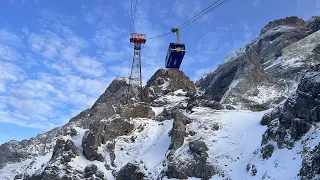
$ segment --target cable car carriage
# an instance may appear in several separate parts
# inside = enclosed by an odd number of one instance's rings
[[[178,28],[172,28],[171,32],[175,32],[177,33],[177,37],[178,43],[170,43],[169,45],[168,52],[167,52],[165,64],[166,68],[175,68],[179,69],[182,62],[183,58],[185,54],[185,44],[181,44],[180,41],[180,33]]]

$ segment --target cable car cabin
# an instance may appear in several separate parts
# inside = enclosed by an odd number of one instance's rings
[[[175,68],[179,69],[180,66],[182,61],[185,54],[185,44],[171,43],[170,44],[168,50],[167,57],[166,55],[166,60],[165,64],[166,68]]]

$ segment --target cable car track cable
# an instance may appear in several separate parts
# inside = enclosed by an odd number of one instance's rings
[[[215,6],[214,6],[208,10],[206,11],[202,14],[195,18],[189,22],[184,24],[184,25],[179,26],[178,28],[181,29],[187,26],[197,20],[200,19],[200,18],[208,13],[213,10],[216,9],[227,2],[228,1],[230,0],[224,0],[218,4]],[[221,1],[219,0],[216,2]]]
[[[181,29],[189,25],[195,21],[202,17],[211,11],[218,8],[219,7],[224,4],[230,0],[218,0],[216,1],[191,18],[179,26],[178,25],[178,29]],[[146,39],[154,39],[169,35],[169,34],[173,34],[175,32],[168,32]]]
[[[199,16],[207,10],[209,9],[216,4],[222,0],[218,0],[216,1],[210,5],[206,8],[204,9],[200,12],[188,20],[184,23],[177,28],[180,28],[191,21]]]

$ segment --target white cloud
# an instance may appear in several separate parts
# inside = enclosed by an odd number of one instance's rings
[[[112,17],[116,14],[112,5],[103,4],[104,1],[95,1],[92,6],[83,5],[82,8],[82,9],[84,16],[85,19],[88,23],[97,27],[102,27],[111,22],[113,18]]]
[[[104,28],[96,31],[94,36],[93,38],[93,42],[100,47],[105,48],[107,48],[109,50],[114,50],[116,46],[115,41],[118,36],[118,33],[117,33],[113,30],[110,28]]]
[[[84,39],[80,37],[75,35],[68,27],[62,27],[62,34],[60,36],[50,31],[45,31],[44,33],[40,34],[36,34],[34,33],[29,36],[29,43],[31,46],[32,50],[38,53],[44,57],[47,58],[51,59],[60,58],[67,60],[72,60],[78,56],[81,52],[84,49],[88,47],[88,43]]]
[[[35,99],[24,99],[16,97],[10,97],[10,95],[7,99],[7,104],[13,107],[18,110],[24,114],[28,114],[29,116],[40,115],[44,115],[49,116],[47,115],[53,111],[52,107],[46,103],[45,103],[42,101]]]
[[[196,0],[192,1],[179,0],[175,0],[175,1],[172,7],[172,13],[179,15],[177,16],[184,19],[193,17],[195,15],[201,11],[201,2]]]
[[[19,79],[23,79],[23,73],[22,69],[15,65],[11,63],[4,63],[0,61],[0,93],[3,92],[5,92],[8,86],[13,83],[18,81]]]
[[[21,126],[30,127],[45,130],[49,130],[55,127],[56,125],[50,122],[46,121],[40,122],[42,121],[34,122],[30,121],[29,117],[28,119],[22,118],[26,116],[24,116],[13,112],[0,110],[0,122],[3,122],[15,124]]]
[[[204,68],[196,69],[195,74],[195,76],[191,78],[194,82],[195,82],[205,75],[205,74],[214,70],[216,68],[214,67],[206,67],[208,68]]]
[[[47,31],[43,34],[31,34],[29,37],[29,43],[31,46],[32,50],[40,54],[46,58],[52,59],[55,58],[59,55],[59,51],[62,47],[62,46],[65,42],[65,40],[59,37],[55,34],[51,32]]]
[[[83,56],[84,57],[80,57],[77,59],[72,61],[73,66],[79,71],[86,74],[87,75],[91,76],[98,77],[103,75],[105,71],[103,68],[102,64],[93,57]]]
[[[122,50],[117,50],[119,51],[103,51],[105,52],[101,53],[101,57],[98,59],[101,59],[101,61],[106,62],[123,61],[127,59],[128,58],[127,55],[128,55],[127,52],[126,52]],[[130,59],[131,61],[131,58]]]
[[[23,46],[23,43],[21,39],[16,35],[6,30],[2,29],[0,29],[0,43],[7,44],[7,45],[16,46],[14,47],[19,46],[17,47]]]
[[[10,61],[13,60],[17,60],[21,58],[22,57],[20,53],[14,49],[8,46],[1,44],[0,45],[0,60],[6,60]]]

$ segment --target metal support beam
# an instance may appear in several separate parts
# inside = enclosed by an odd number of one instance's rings
[[[171,32],[176,33],[177,37],[177,43],[180,44],[180,29],[176,28],[172,28],[171,31]]]

